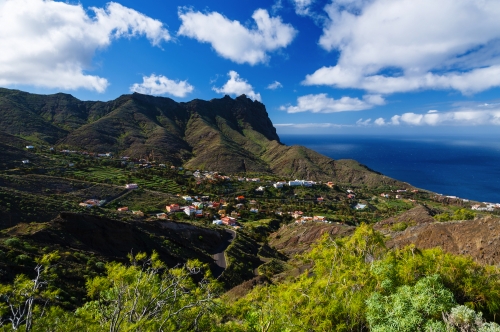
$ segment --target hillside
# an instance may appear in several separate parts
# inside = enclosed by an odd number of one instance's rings
[[[247,172],[272,173],[285,177],[332,181],[373,186],[386,185],[396,185],[400,183],[371,170],[354,161],[334,160],[301,146],[286,146],[282,144],[263,104],[252,100],[243,95],[233,99],[228,96],[208,101],[196,99],[186,103],[178,103],[171,99],[138,94],[124,95],[112,101],[106,102],[81,101],[67,94],[37,95],[16,90],[0,89],[0,115],[1,135],[12,135],[37,145],[53,146],[97,153],[109,152],[134,158],[147,157],[162,163],[168,163],[193,169],[221,171],[230,173]],[[9,143],[3,149],[10,150],[16,160],[22,158]]]

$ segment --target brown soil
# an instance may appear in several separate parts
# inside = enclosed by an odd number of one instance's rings
[[[408,226],[414,226],[427,223],[432,223],[436,221],[432,216],[436,214],[433,210],[421,205],[415,207],[398,215],[379,222],[374,225],[374,229],[386,234],[391,231],[391,228],[395,225],[400,223],[404,223]]]
[[[330,224],[315,222],[311,222],[303,224],[292,224],[283,226],[276,232],[270,235],[269,242],[270,245],[286,255],[291,256],[302,253],[310,249],[312,244],[327,233],[334,237],[350,235],[354,231],[355,227],[338,224]]]
[[[440,247],[445,251],[454,254],[467,255],[482,263],[491,264],[500,264],[500,218],[491,216],[485,216],[472,221],[458,221],[438,223],[425,223],[412,227],[407,228],[405,231],[393,234],[393,238],[386,243],[389,248],[396,247],[400,248],[413,243],[418,248],[424,249],[436,247]]]
[[[225,295],[229,300],[234,301],[244,296],[250,292],[256,286],[269,284],[272,282],[265,276],[259,275],[250,280],[246,281],[239,285],[234,287],[225,294]]]

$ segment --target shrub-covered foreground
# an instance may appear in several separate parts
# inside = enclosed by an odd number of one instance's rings
[[[364,224],[349,238],[333,240],[325,237],[308,253],[299,258],[306,263],[312,263],[312,268],[300,276],[278,284],[257,287],[246,296],[234,302],[219,296],[222,288],[211,278],[209,270],[195,262],[179,268],[167,269],[154,254],[149,258],[142,254],[132,257],[130,266],[117,263],[106,264],[106,276],[87,280],[88,297],[92,299],[73,313],[51,305],[50,300],[57,296],[50,284],[49,265],[58,258],[56,254],[45,256],[39,262],[34,280],[20,275],[13,284],[0,286],[2,325],[0,330],[45,331],[370,331],[500,331],[500,326],[493,322],[500,320],[500,270],[496,267],[479,265],[469,258],[449,255],[438,249],[420,251],[411,246],[400,250],[385,250],[383,237]]]

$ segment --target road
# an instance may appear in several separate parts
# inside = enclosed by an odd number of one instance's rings
[[[224,240],[219,247],[217,251],[213,256],[214,259],[216,264],[216,268],[214,269],[213,273],[216,278],[218,278],[226,268],[227,264],[225,256],[225,251],[227,248],[236,237],[236,232],[232,230],[228,229],[225,229],[226,233],[227,233]]]

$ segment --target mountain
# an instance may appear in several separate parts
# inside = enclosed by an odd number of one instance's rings
[[[0,88],[0,124],[4,135],[12,135],[37,144],[95,152],[112,152],[132,157],[152,156],[155,160],[194,169],[215,170],[231,173],[244,172],[257,172],[272,173],[286,177],[336,181],[344,183],[375,185],[396,185],[401,184],[372,170],[352,160],[334,160],[301,146],[287,146],[281,143],[264,105],[243,95],[234,99],[228,96],[207,101],[197,99],[179,103],[171,99],[138,94],[124,95],[110,102],[81,101],[67,94],[38,95],[20,91]]]

